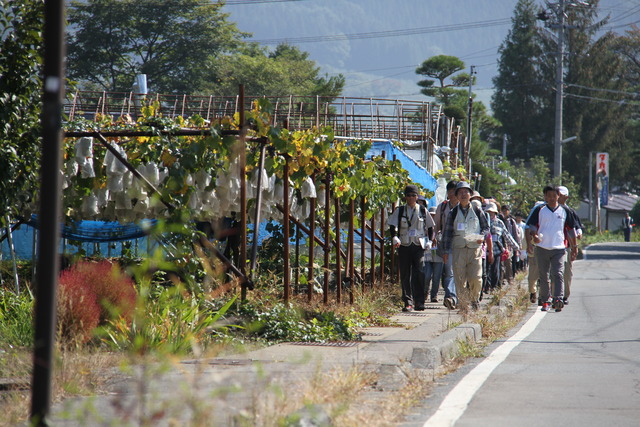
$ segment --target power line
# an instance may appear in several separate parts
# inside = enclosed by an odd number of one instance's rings
[[[307,0],[226,0],[223,6],[228,6],[262,4],[296,2],[309,1]],[[171,2],[168,0],[154,0],[150,1],[141,1],[137,4],[153,5],[155,7],[160,7],[167,6]],[[209,5],[217,6],[221,5],[221,2],[217,0],[204,0],[197,3],[202,6]],[[85,7],[85,4],[77,5],[79,4],[74,4],[69,0],[66,7],[69,8]]]
[[[599,88],[594,88],[575,84],[571,84],[567,83],[566,86],[573,87],[575,87],[587,90],[605,92],[616,94],[618,94],[637,97],[638,95],[637,93],[622,91],[609,89]]]
[[[592,101],[604,102],[615,103],[621,105],[639,105],[637,101],[629,100],[615,100],[603,98],[589,96],[585,96],[569,93],[563,94],[567,97],[580,99]]]
[[[232,5],[258,4],[273,3],[292,2],[296,2],[305,1],[307,0],[228,0],[225,2],[225,6]]]
[[[482,28],[510,24],[511,18],[499,19],[458,24],[454,24],[438,26],[372,32],[345,34],[338,34],[330,35],[265,39],[252,41],[264,44],[275,44],[284,43],[295,44],[352,40],[391,37],[415,35],[431,33],[457,31],[474,28]]]

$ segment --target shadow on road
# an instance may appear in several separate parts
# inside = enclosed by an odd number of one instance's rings
[[[602,244],[592,245],[588,247],[582,259],[591,261],[594,260],[640,260],[640,245],[635,243],[618,243],[614,244]]]

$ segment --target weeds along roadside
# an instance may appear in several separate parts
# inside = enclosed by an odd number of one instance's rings
[[[322,304],[319,297],[312,303],[306,302],[306,296],[295,294],[287,307],[281,301],[276,275],[265,275],[246,304],[241,304],[232,290],[219,293],[214,285],[194,292],[195,286],[160,279],[140,280],[137,286],[136,316],[128,320],[117,315],[116,303],[107,304],[102,308],[115,315],[95,330],[90,341],[71,339],[58,335],[54,376],[53,401],[58,402],[68,397],[103,393],[114,378],[125,373],[132,366],[139,366],[147,360],[154,364],[163,359],[174,362],[185,356],[205,357],[241,351],[282,341],[355,340],[359,328],[373,325],[382,326],[390,324],[388,316],[399,304],[399,293],[395,286],[382,286],[366,292],[354,291],[354,304]],[[1,393],[0,404],[3,408],[0,424],[12,425],[27,418],[32,359],[31,352],[33,332],[32,322],[33,300],[29,283],[23,283],[21,295],[16,295],[10,285],[0,288],[0,352],[0,378],[19,381],[6,393]]]
[[[145,377],[173,367],[185,355],[214,356],[268,343],[267,338],[257,339],[251,335],[251,327],[257,331],[270,320],[266,318],[256,325],[243,324],[244,329],[230,327],[239,322],[243,306],[236,300],[230,304],[220,325],[200,321],[208,318],[194,310],[191,301],[180,299],[188,293],[176,286],[175,293],[167,293],[165,303],[154,306],[145,305],[145,316],[148,322],[145,338],[160,350],[155,352],[143,347],[115,350],[105,344],[105,334],[95,346],[60,349],[57,355],[54,395],[56,403],[70,396],[100,394],[119,376],[130,375],[143,385]],[[296,386],[297,394],[284,393],[273,384],[265,385],[265,391],[272,393],[272,405],[264,405],[255,400],[244,413],[244,426],[258,419],[275,421],[264,425],[277,425],[288,417],[296,417],[297,410],[308,407],[321,408],[339,425],[353,425],[370,417],[371,409],[400,408],[426,395],[431,386],[430,379],[420,372],[406,372],[407,384],[395,393],[384,393],[377,390],[375,374],[354,368],[350,371],[318,373],[311,383],[306,380]],[[307,335],[307,339],[326,340],[327,332],[318,333],[318,312],[333,314],[325,317],[327,328],[333,332],[341,328],[357,331],[360,327],[373,325],[382,326],[389,325],[389,315],[396,312],[399,305],[399,288],[395,285],[378,287],[365,293],[355,292],[354,304],[335,304],[307,303],[306,296],[294,297],[289,311],[282,309],[271,281],[277,279],[268,277],[263,281],[268,285],[257,289],[253,298],[263,303],[252,305],[252,310],[272,315],[286,325],[285,330],[292,329]],[[12,406],[8,413],[3,411],[9,426],[26,418],[27,408],[20,401],[28,401],[28,390],[18,393],[14,392],[2,399],[3,406]],[[207,419],[209,411],[201,397],[183,390],[184,402],[191,408],[192,420]],[[173,333],[190,335],[190,349],[185,352],[185,340],[172,338],[168,317],[193,326],[190,330],[174,329]],[[12,357],[22,360],[22,364],[13,363],[12,368],[22,366],[22,376],[30,375],[30,353],[20,356],[17,350],[11,351]],[[386,415],[370,425],[389,425],[396,421],[393,415]],[[482,329],[489,334],[488,320],[481,313],[468,316],[467,321],[474,321],[473,316],[479,316],[478,323],[486,322]],[[200,337],[222,329],[225,334],[215,333],[216,339],[204,344]],[[162,301],[162,291],[145,290],[147,296],[156,295],[158,301]],[[321,392],[315,387],[306,387],[315,381],[328,389]],[[295,326],[309,320],[316,329]],[[155,411],[150,411],[141,421],[159,416]],[[288,336],[274,336],[274,340],[290,340]],[[472,356],[471,351],[462,349],[461,355]],[[175,318],[176,312],[184,312],[182,319]],[[501,329],[495,326],[493,334],[498,335]],[[221,301],[211,309],[219,311]],[[347,393],[350,399],[338,397]],[[505,319],[504,330],[510,329]],[[231,332],[242,332],[234,337]],[[192,388],[197,391],[197,380]],[[285,396],[286,402],[278,401]]]

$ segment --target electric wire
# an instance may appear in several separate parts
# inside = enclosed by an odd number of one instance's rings
[[[623,95],[629,96],[630,95],[636,97],[639,95],[638,93],[622,91],[609,89],[599,88],[588,87],[586,86],[576,84],[566,83],[565,85],[569,87],[575,87],[587,90],[605,92]]]
[[[427,27],[380,31],[360,33],[326,35],[320,36],[311,36],[252,40],[262,44],[277,44],[281,43],[296,44],[309,43],[353,40],[405,36],[432,33],[456,31],[475,28],[483,28],[495,26],[505,25],[510,23],[510,18],[499,19],[483,21]]]

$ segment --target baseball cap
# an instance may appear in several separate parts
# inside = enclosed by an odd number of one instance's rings
[[[567,187],[563,186],[559,186],[558,189],[559,194],[563,196],[567,196],[569,195],[569,191],[568,191]]]

